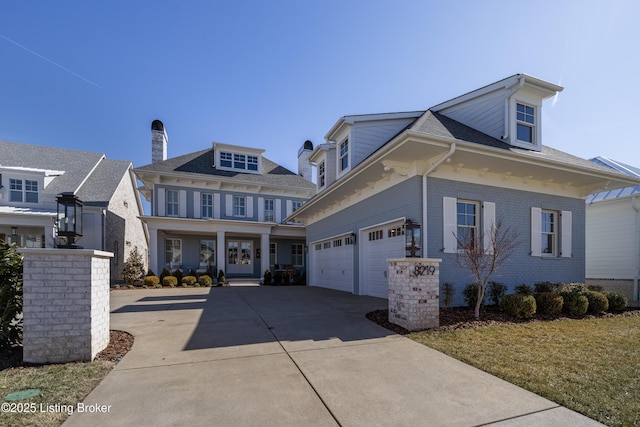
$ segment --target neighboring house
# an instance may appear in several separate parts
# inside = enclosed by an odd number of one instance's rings
[[[640,184],[619,189],[599,192],[588,197],[586,201],[586,283],[603,286],[606,290],[623,292],[630,301],[638,301],[638,284],[640,273]],[[640,179],[640,169],[603,157],[596,157],[590,161],[626,174],[633,178]]]
[[[405,257],[405,223],[411,221],[422,226],[421,250],[425,257],[442,259],[439,283],[452,282],[457,290],[456,304],[462,304],[461,289],[473,280],[469,273],[456,264],[459,233],[473,233],[481,244],[485,244],[492,226],[497,220],[519,232],[519,245],[501,271],[492,278],[510,287],[542,281],[585,281],[585,198],[594,191],[640,184],[640,180],[543,145],[541,121],[543,102],[564,88],[524,74],[517,74],[435,106],[425,111],[343,116],[325,135],[326,143],[317,145],[309,158],[316,168],[318,193],[286,220],[303,222],[307,227],[307,243],[309,254],[308,284],[383,298],[388,296],[387,259]]]
[[[147,225],[150,236],[150,267],[158,275],[162,269],[204,270],[208,267],[222,269],[227,277],[261,277],[266,269],[294,269],[304,274],[306,265],[305,229],[300,224],[286,223],[282,220],[297,209],[315,193],[315,187],[310,180],[312,170],[306,161],[314,146],[307,140],[298,154],[302,176],[294,173],[264,157],[262,149],[213,143],[211,148],[170,159],[166,156],[168,138],[163,123],[157,120],[152,123],[152,164],[134,169],[143,186],[140,191],[151,204],[151,215],[142,218]]]
[[[130,161],[106,159],[105,154],[52,147],[0,142],[0,239],[14,243],[22,247],[52,248],[56,246],[56,231],[54,225],[57,214],[56,196],[64,192],[72,192],[83,202],[82,235],[77,244],[83,248],[109,251],[115,253],[111,263],[111,279],[120,279],[123,264],[132,248],[137,247],[144,258],[147,251],[148,239],[143,225],[138,218],[143,212],[140,198],[136,190],[137,185]]]

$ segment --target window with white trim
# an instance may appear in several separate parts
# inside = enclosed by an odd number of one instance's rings
[[[325,177],[326,168],[325,161],[323,161],[319,163],[318,168],[318,182],[320,187],[324,187],[326,182]]]
[[[264,202],[264,221],[269,222],[274,222],[275,218],[274,199],[265,199]]]
[[[246,198],[242,196],[233,196],[233,216],[241,217],[245,217],[246,215]]]
[[[10,178],[9,180],[10,186],[10,202],[23,202],[23,184],[22,180]]]
[[[542,210],[541,215],[541,254],[544,256],[557,256],[557,224],[558,214],[556,211]]]
[[[166,190],[166,215],[169,216],[175,216],[175,217],[179,216],[179,194],[178,190]]]
[[[553,257],[572,258],[572,212],[547,209],[536,207],[531,207],[531,255],[540,257]]]
[[[256,156],[247,155],[247,169],[253,171],[258,171],[258,157]]]
[[[25,180],[25,203],[38,203],[38,182],[34,180]]]
[[[304,266],[304,244],[300,243],[292,243],[291,248],[291,261],[292,265],[299,267]]]
[[[246,156],[247,155],[234,153],[233,158],[234,156],[234,162],[233,167],[236,169],[246,169]]]
[[[201,265],[206,263],[210,266],[216,264],[215,252],[216,244],[216,240],[200,240],[200,261]]]
[[[182,261],[181,254],[182,256],[182,250],[181,239],[166,238],[165,241],[165,262],[168,264],[180,264]]]
[[[368,240],[371,241],[379,240],[383,239],[383,230],[376,230],[368,233]]]
[[[458,244],[458,250],[462,249],[462,242],[472,242],[477,245],[478,241],[478,224],[479,202],[471,201],[458,200],[456,207],[457,236]]]
[[[213,218],[213,194],[209,193],[201,193],[201,218]]]
[[[300,209],[302,205],[302,201],[292,201],[292,212],[294,212],[299,209]]]
[[[516,105],[516,137],[518,141],[520,141],[535,144],[535,108],[526,104],[518,103]]]
[[[340,145],[339,154],[339,160],[340,170],[343,171],[349,168],[349,141],[347,137]]]
[[[232,166],[232,153],[228,152],[221,152],[220,155],[220,166],[222,167],[226,167],[231,168]]]
[[[269,243],[269,265],[274,266],[278,263],[277,258],[277,243]]]

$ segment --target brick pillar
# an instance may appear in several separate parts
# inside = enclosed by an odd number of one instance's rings
[[[30,249],[24,248],[19,250],[24,256],[23,277],[24,281],[23,336],[23,358],[26,363],[62,363],[74,361],[90,361],[109,344],[109,328],[110,302],[109,298],[110,260],[112,253],[94,250],[68,249]]]
[[[389,310],[389,321],[405,328],[410,331],[415,331],[439,327],[439,266],[442,259],[406,258],[400,259],[389,259],[388,277],[389,283],[389,296],[388,300]]]

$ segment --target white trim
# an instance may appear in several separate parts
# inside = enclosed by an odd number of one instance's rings
[[[532,207],[531,210],[531,256],[541,256],[541,231],[542,227],[541,220],[542,209],[537,207]]]
[[[443,253],[457,253],[457,198],[449,197],[443,197]]]
[[[560,230],[562,235],[561,238],[561,251],[560,256],[564,258],[568,258],[572,257],[572,211],[561,211],[561,219],[560,217],[561,225]]]

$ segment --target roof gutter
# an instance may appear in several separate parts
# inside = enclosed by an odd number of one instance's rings
[[[428,219],[427,184],[427,176],[440,166],[441,164],[450,159],[456,150],[456,143],[454,142],[450,144],[448,152],[442,156],[428,168],[426,172],[422,176],[422,222],[423,226],[422,235],[423,240],[422,243],[422,255],[424,258],[428,258],[428,252],[427,223]]]
[[[504,119],[504,132],[501,138],[503,140],[509,139],[509,103],[513,95],[524,85],[525,81],[525,76],[521,74],[519,77],[519,81],[515,87],[515,88],[511,90],[505,98]]]

